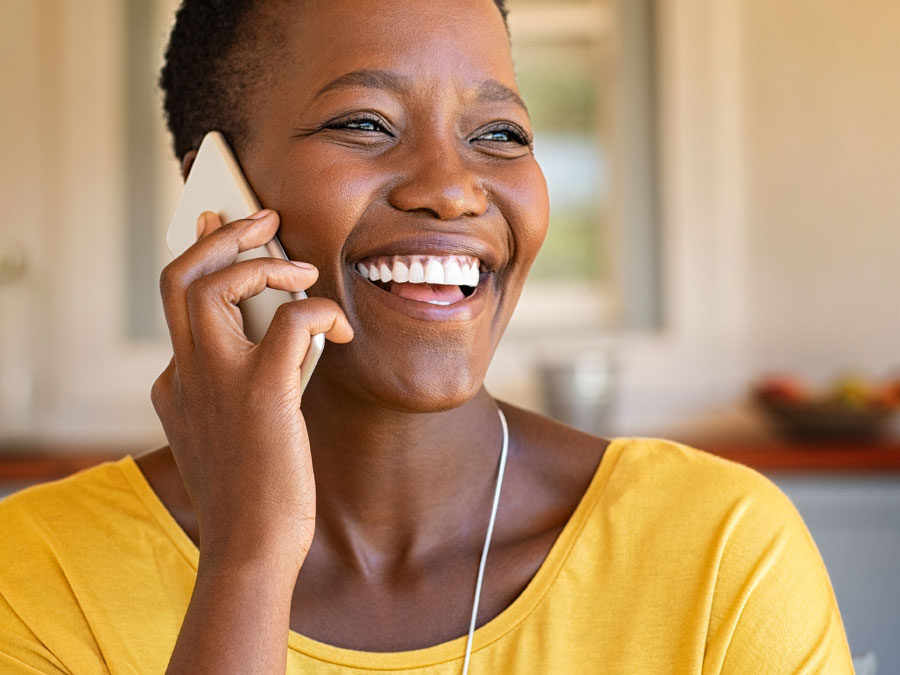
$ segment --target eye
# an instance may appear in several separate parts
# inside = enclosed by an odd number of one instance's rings
[[[323,128],[337,130],[345,130],[381,133],[390,134],[382,120],[374,116],[357,116],[347,117],[335,120],[324,125]]]
[[[532,142],[531,137],[523,130],[515,125],[506,123],[502,123],[493,126],[481,132],[475,137],[474,141],[485,141],[497,143],[513,143],[524,146],[530,146]]]

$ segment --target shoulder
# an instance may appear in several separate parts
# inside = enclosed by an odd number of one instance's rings
[[[86,513],[107,513],[110,506],[119,505],[135,494],[122,466],[131,458],[127,458],[114,463],[109,462],[90,468],[63,479],[29,487],[0,500],[0,522],[7,537],[14,533],[23,533],[35,528],[60,526],[75,521],[82,522]]]
[[[615,439],[607,452],[616,465],[604,495],[604,504],[632,520],[633,531],[642,543],[641,552],[652,552],[654,558],[676,561],[666,575],[678,575],[684,585],[696,585],[695,601],[704,606],[708,617],[705,661],[714,672],[770,672],[772,663],[763,652],[768,648],[790,672],[803,670],[804,664],[817,672],[848,672],[849,651],[830,581],[819,552],[801,517],[786,495],[772,481],[751,469],[679,443],[657,439]]]
[[[133,536],[135,520],[146,519],[146,512],[129,479],[125,465],[133,460],[126,458],[118,462],[101,464],[60,480],[34,486],[8,496],[0,502],[0,592],[12,585],[19,587],[28,586],[38,577],[37,570],[53,571],[59,569],[61,562],[93,547],[98,553],[115,540]]]
[[[704,672],[738,673],[777,672],[848,672],[849,653],[838,609],[824,564],[799,512],[775,484],[752,469],[676,442],[650,438],[613,438],[588,493],[589,514],[585,518],[569,564],[592,583],[595,593],[609,593],[606,585],[613,579],[622,593],[613,599],[646,610],[638,616],[678,616],[678,631],[693,626],[703,645]]]
[[[602,511],[613,510],[638,530],[662,519],[674,529],[697,538],[698,530],[718,530],[724,521],[758,522],[768,530],[775,520],[803,527],[793,505],[774,483],[753,469],[674,441],[656,438],[601,438],[577,430],[536,414],[503,404],[510,426],[511,438],[520,454],[507,470],[511,475],[511,489],[521,488],[534,508],[529,518],[535,520],[549,509],[568,519],[579,502],[585,502],[585,510],[602,501]]]
[[[691,510],[730,509],[739,505],[739,510],[751,509],[771,514],[780,513],[786,516],[796,512],[788,499],[772,481],[751,468],[677,442],[655,438],[617,438],[612,441],[608,451],[610,463],[614,464],[614,477],[610,489],[631,493],[637,498],[657,501],[667,504],[682,503]]]
[[[713,556],[722,569],[749,564],[766,550],[783,549],[801,552],[806,562],[814,561],[821,568],[818,552],[800,515],[788,497],[768,478],[750,468],[680,443],[654,438],[619,438],[612,441],[607,453],[609,475],[602,498],[605,506],[631,523],[635,531],[661,542],[668,541],[674,550],[691,551],[698,556]],[[662,527],[667,536],[660,538],[659,532]]]
[[[129,490],[127,480],[115,464],[107,463],[86,470],[64,479],[27,488],[0,501],[0,664],[6,658],[33,665],[42,672],[60,672],[65,670],[60,659],[67,655],[79,659],[95,657],[99,651],[89,637],[91,630],[83,614],[82,601],[86,594],[95,593],[97,586],[82,583],[87,573],[103,579],[108,573],[102,561],[108,558],[108,534],[114,532],[120,507],[127,513],[129,500],[123,497]]]
[[[585,526],[582,538],[588,548],[612,544],[619,550],[635,556],[649,556],[653,561],[670,560],[683,568],[704,569],[707,581],[746,578],[763,559],[779,560],[772,572],[787,573],[798,566],[811,565],[825,573],[817,550],[799,514],[786,495],[770,480],[752,469],[680,443],[654,438],[616,438],[611,441],[585,497]]]
[[[141,488],[139,468],[129,456],[119,462],[102,464],[62,480],[31,487],[0,501],[0,671],[6,658],[34,666],[34,672],[75,672],[86,663],[102,663],[113,654],[126,659],[152,658],[163,652],[159,645],[174,639],[189,598],[195,571],[184,549],[180,549],[162,526],[150,500],[148,487]],[[145,639],[136,644],[132,636],[139,634]],[[147,626],[147,616],[153,616],[152,626]]]

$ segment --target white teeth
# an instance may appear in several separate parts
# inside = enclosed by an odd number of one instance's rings
[[[445,264],[443,269],[444,275],[444,283],[448,285],[460,285],[464,281],[461,269],[457,261],[452,259]]]
[[[429,304],[443,306],[447,306],[451,304],[449,301],[425,300]]]
[[[474,287],[478,286],[480,276],[479,261],[466,256],[418,256],[390,257],[386,256],[379,258],[371,258],[364,262],[358,262],[355,267],[361,276],[372,281],[406,283],[426,283],[440,285],[458,285]]]
[[[399,283],[405,283],[409,281],[410,271],[406,264],[398,260],[393,264],[392,276],[393,280]]]
[[[430,259],[427,264],[424,271],[425,277],[425,283],[434,284],[444,284],[444,267],[440,262],[434,259]]]
[[[467,285],[474,287],[478,286],[480,275],[479,268],[477,262],[471,266],[469,279]]]
[[[422,263],[418,261],[415,261],[410,264],[409,271],[409,283],[425,283],[425,272]]]

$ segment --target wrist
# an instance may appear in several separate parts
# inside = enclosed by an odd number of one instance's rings
[[[209,546],[204,546],[201,539],[198,575],[202,572],[217,576],[226,575],[252,576],[259,575],[269,578],[285,577],[295,581],[308,552],[308,546],[284,545],[260,545],[258,541],[244,546],[211,541]]]

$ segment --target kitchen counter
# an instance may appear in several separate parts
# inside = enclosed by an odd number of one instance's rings
[[[763,473],[868,474],[900,474],[900,438],[891,437],[864,441],[829,441],[825,442],[793,441],[771,436],[745,437],[737,436],[678,438],[682,442],[751,467]],[[146,445],[123,448],[94,448],[79,446],[41,446],[0,447],[0,491],[6,485],[14,484],[20,486],[57,479],[102,462],[116,460],[129,453],[135,455],[145,452],[150,446]]]
[[[791,473],[872,474],[900,474],[900,439],[893,438],[859,441],[795,441],[773,438],[743,440],[706,438],[687,441],[691,445],[728,459],[747,465],[763,473]]]

